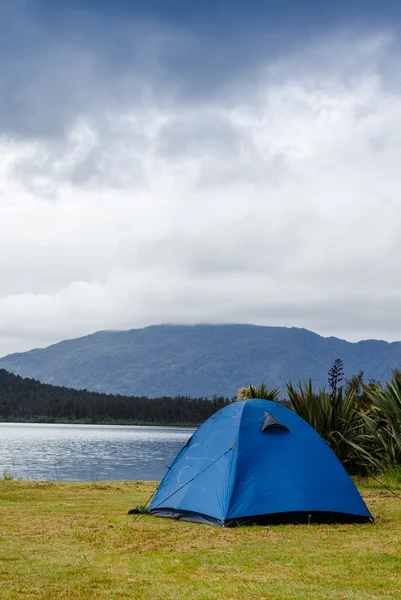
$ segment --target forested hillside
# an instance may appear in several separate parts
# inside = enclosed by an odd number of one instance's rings
[[[199,425],[215,412],[227,404],[229,400],[215,397],[210,400],[201,398],[192,399],[185,397],[163,397],[155,399],[101,394],[44,384],[32,379],[23,378],[0,369],[0,421],[67,422],[110,423],[116,422],[140,424],[187,425]]]
[[[211,397],[215,394],[232,398],[240,387],[249,383],[259,384],[263,382],[270,388],[285,389],[285,383],[303,381],[311,377],[316,387],[327,383],[327,371],[334,359],[341,357],[344,362],[345,377],[351,377],[363,370],[366,378],[384,381],[391,377],[391,369],[401,367],[401,343],[370,340],[352,343],[332,337],[325,338],[304,329],[247,325],[208,325],[186,326],[161,325],[126,331],[107,331],[59,343],[44,349],[6,356],[0,360],[0,367],[24,377],[32,377],[46,383],[100,392],[152,397],[174,396]]]

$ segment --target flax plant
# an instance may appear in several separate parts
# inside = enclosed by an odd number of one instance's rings
[[[280,390],[275,388],[276,389],[269,390],[263,382],[260,386],[254,386],[252,383],[245,387],[241,387],[239,390],[235,401],[245,400],[253,398],[257,398],[274,401],[278,400],[280,394]]]
[[[392,467],[398,467],[401,463],[401,370],[392,370],[392,380],[386,382],[384,387],[377,383],[372,383],[363,386],[364,394],[371,404],[374,426],[374,432],[381,447],[383,456],[387,466]]]
[[[324,387],[314,391],[311,379],[306,383],[299,382],[296,388],[290,383],[286,386],[291,408],[306,421],[325,439],[348,471],[353,474],[365,474],[376,471],[381,471],[385,465],[383,449],[377,435],[377,423],[371,409],[367,408],[365,398],[360,394],[361,380],[362,374],[349,382],[347,386],[339,385],[339,379],[342,374],[340,369],[338,380],[331,380],[331,392]],[[333,367],[329,373],[329,383],[332,372]]]

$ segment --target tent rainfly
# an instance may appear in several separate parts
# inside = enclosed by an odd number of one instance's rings
[[[353,482],[329,446],[313,428],[294,412],[278,403],[259,399],[251,399],[230,404],[208,419],[193,435],[177,456],[160,485],[149,507],[149,513],[158,516],[228,527],[243,523],[296,523],[365,522],[373,519]]]

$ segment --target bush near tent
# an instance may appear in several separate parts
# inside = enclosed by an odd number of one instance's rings
[[[385,466],[396,467],[401,465],[401,370],[392,370],[393,378],[383,387],[377,383],[373,383],[363,386],[364,394],[371,406],[369,426],[378,439],[381,449],[381,455]]]
[[[329,373],[330,388],[314,389],[311,379],[305,383],[299,382],[296,387],[291,383],[286,384],[288,401],[284,403],[311,425],[328,443],[349,473],[357,475],[367,475],[382,472],[389,468],[401,466],[401,370],[393,370],[391,380],[382,385],[376,382],[363,383],[363,371],[340,386],[343,365],[335,361],[340,368],[337,374],[337,380],[333,380],[333,366]],[[259,388],[251,385],[243,389],[247,394],[249,389],[262,390],[265,398],[269,393],[264,383]]]

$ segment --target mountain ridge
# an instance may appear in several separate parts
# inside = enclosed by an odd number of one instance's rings
[[[265,383],[270,387],[284,388],[285,382],[312,379],[315,385],[326,385],[328,371],[334,359],[339,357],[344,360],[345,373],[348,378],[362,370],[369,379],[383,380],[390,377],[391,369],[401,366],[401,342],[389,342],[371,339],[351,342],[331,336],[327,338],[303,328],[239,324],[201,325],[174,325],[164,324],[122,331],[110,330],[100,331],[81,337],[62,341],[47,347],[8,355],[0,359],[0,367],[24,377],[32,377],[42,382],[99,392],[129,395],[145,395],[150,397],[183,395],[211,397],[215,394],[232,397],[242,385]]]

